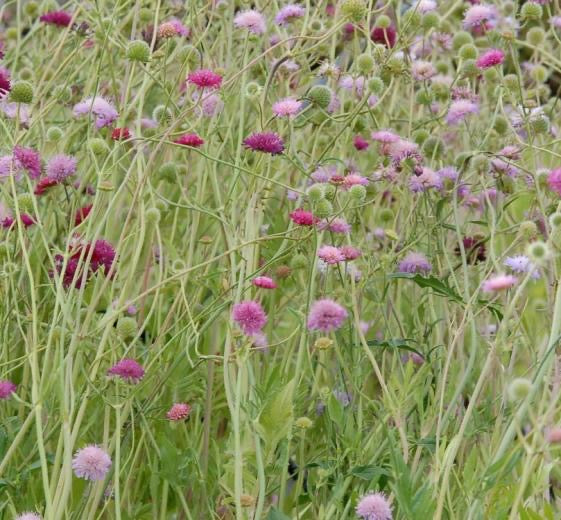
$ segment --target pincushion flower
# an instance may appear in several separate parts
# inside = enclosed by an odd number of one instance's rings
[[[382,44],[389,48],[393,48],[395,46],[397,35],[395,28],[392,26],[386,28],[380,27],[374,27],[371,32],[371,38],[373,42],[377,43]]]
[[[132,384],[136,384],[141,381],[145,374],[144,368],[135,360],[130,358],[125,358],[118,362],[109,369],[107,373],[111,376],[116,376],[128,383]]]
[[[255,133],[246,138],[243,142],[244,146],[249,149],[273,155],[281,154],[284,150],[284,143],[281,137],[277,134],[273,132],[261,132],[259,133]]]
[[[236,304],[233,306],[232,315],[233,320],[242,330],[246,335],[252,335],[261,332],[267,321],[267,317],[265,312],[260,303],[256,301],[248,300]]]
[[[278,101],[273,104],[272,110],[275,115],[279,117],[293,117],[298,114],[302,107],[302,103],[294,98],[289,97]]]
[[[8,380],[0,380],[0,400],[5,400],[7,399],[16,391],[17,387],[12,381]]]
[[[482,290],[485,292],[497,292],[506,290],[512,287],[516,284],[518,280],[515,276],[502,274],[498,274],[491,277],[484,281],[482,285]]]
[[[259,12],[252,9],[240,12],[234,17],[234,25],[238,28],[245,28],[250,32],[258,35],[263,34],[266,30],[266,22],[264,16]]]
[[[8,70],[0,66],[0,99],[7,95],[11,89],[10,74]]]
[[[72,14],[66,11],[58,10],[60,11],[54,11],[48,12],[40,16],[40,21],[49,24],[61,27],[67,27],[71,25],[72,18]]]
[[[479,112],[479,108],[476,103],[465,99],[461,99],[452,102],[449,108],[448,112],[446,116],[446,122],[451,125],[455,125],[461,122],[469,115],[474,114]]]
[[[364,520],[392,520],[392,509],[386,497],[383,493],[370,493],[361,498],[355,510],[358,517]]]
[[[124,128],[114,128],[111,134],[111,138],[116,141],[129,140],[132,136],[132,135],[130,131],[127,127],[122,127]]]
[[[83,448],[76,453],[72,461],[72,467],[76,476],[85,480],[98,481],[103,480],[109,471],[112,464],[111,458],[103,449],[95,445],[90,445]]]
[[[531,273],[531,277],[535,279],[539,278],[540,274],[538,269],[536,265],[525,255],[518,255],[514,256],[508,257],[504,260],[504,265],[510,268],[513,272],[521,274],[527,273]]]
[[[15,159],[28,174],[33,180],[41,176],[41,160],[38,152],[30,148],[26,148],[19,146],[14,146],[13,153]]]
[[[32,512],[25,512],[15,517],[15,520],[42,520],[40,515],[37,514]]]
[[[190,73],[187,78],[187,81],[195,86],[200,89],[216,89],[220,87],[222,82],[222,76],[210,70],[206,69],[200,69]]]
[[[359,151],[366,150],[369,146],[369,145],[368,141],[361,136],[360,135],[356,135],[353,139],[353,144],[356,150]]]
[[[476,62],[477,67],[481,69],[486,69],[503,63],[505,57],[504,52],[498,49],[490,49],[479,56]]]
[[[204,144],[204,140],[195,133],[189,133],[182,135],[179,139],[174,140],[174,143],[186,146],[197,148]]]
[[[301,208],[298,208],[289,214],[292,221],[296,224],[302,226],[313,226],[317,222],[317,218],[309,211],[307,211]]]
[[[561,196],[561,168],[557,168],[550,171],[547,177],[547,183],[550,189],[556,193]]]
[[[191,406],[186,403],[174,403],[170,409],[165,416],[171,421],[178,421],[186,419],[189,415],[191,411]]]
[[[418,81],[426,81],[434,77],[437,73],[436,69],[431,62],[419,60],[412,63],[411,72],[413,78]]]
[[[430,272],[432,268],[431,264],[428,260],[422,253],[416,252],[410,252],[401,260],[398,266],[398,271],[404,273],[421,273],[426,274]]]
[[[325,245],[320,247],[316,255],[322,260],[328,264],[334,264],[345,261],[345,257],[343,253],[338,248],[334,246]]]
[[[487,22],[493,22],[496,20],[497,12],[495,7],[487,4],[477,4],[471,6],[464,14],[463,24],[465,28],[479,28]]]
[[[95,116],[95,124],[98,129],[112,124],[118,117],[118,112],[111,103],[99,96],[89,98],[75,105],[73,110],[74,116],[80,116],[92,114]]]
[[[70,176],[75,174],[77,165],[77,161],[74,157],[61,154],[52,157],[47,163],[46,172],[48,178],[61,182]]]
[[[322,332],[330,332],[338,329],[342,326],[348,315],[347,311],[340,305],[336,302],[330,299],[323,299],[315,302],[312,305],[309,312],[307,326],[309,330],[316,330]]]
[[[272,278],[265,276],[257,276],[259,277],[255,277],[252,281],[252,284],[257,287],[267,289],[273,289],[277,288],[277,285]]]
[[[306,12],[305,8],[300,5],[296,4],[288,4],[280,9],[275,18],[275,23],[278,25],[285,25],[295,20],[296,19],[304,16]]]

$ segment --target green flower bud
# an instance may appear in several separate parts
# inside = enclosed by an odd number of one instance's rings
[[[386,63],[386,69],[388,73],[392,76],[398,76],[404,73],[407,69],[404,59],[399,56],[393,55],[395,56],[390,57]]]
[[[104,155],[109,152],[109,148],[107,144],[103,139],[99,138],[91,138],[88,142],[89,147],[91,152],[96,156],[100,156]]]
[[[322,185],[320,184],[314,184],[308,188],[307,193],[308,198],[313,202],[317,202],[318,201],[324,197],[324,190]]]
[[[324,187],[324,197],[329,200],[333,200],[335,196],[336,190],[335,186],[331,184],[326,184]]]
[[[30,82],[24,81],[16,81],[12,86],[9,96],[11,101],[18,103],[22,103],[27,104],[31,103],[33,99],[33,87]]]
[[[383,28],[387,28],[391,26],[392,22],[390,17],[386,15],[379,15],[381,16],[377,17],[374,25],[377,27]]]
[[[444,143],[440,138],[431,136],[432,137],[427,138],[422,147],[423,153],[428,157],[437,157],[443,153],[444,149]]]
[[[456,156],[455,161],[455,166],[460,169],[465,168],[467,167],[471,158],[471,156],[470,152],[461,152]]]
[[[29,68],[27,67],[23,67],[19,72],[19,78],[22,80],[28,81],[32,80],[34,75],[33,71]]]
[[[483,75],[487,83],[489,83],[493,85],[494,86],[497,82],[499,78],[499,74],[496,68],[492,67],[485,70],[484,69]]]
[[[303,430],[311,428],[313,424],[312,420],[307,417],[301,417],[295,420],[295,426]]]
[[[435,64],[435,67],[438,73],[441,74],[445,75],[448,73],[449,69],[449,67],[447,63],[442,61],[440,61]]]
[[[332,96],[332,92],[330,88],[324,85],[314,85],[308,92],[307,97],[310,99],[312,103],[325,110],[329,105],[331,101]]]
[[[423,129],[417,129],[413,134],[413,139],[416,144],[421,145],[425,142],[430,135],[430,134],[427,130]]]
[[[418,104],[427,106],[431,104],[433,101],[433,96],[432,96],[430,91],[423,89],[421,89],[417,91],[415,98],[415,102]]]
[[[499,135],[503,135],[508,131],[509,125],[507,119],[502,116],[497,116],[494,123],[494,129]]]
[[[20,211],[29,214],[34,212],[34,196],[30,193],[23,193],[18,196],[18,204]]]
[[[474,44],[469,43],[462,46],[459,51],[459,57],[463,60],[473,60],[477,58],[478,56],[478,51]]]
[[[167,212],[169,208],[167,203],[164,200],[158,199],[155,202],[155,208],[157,208],[160,212],[161,213],[165,213]]]
[[[116,328],[118,333],[123,339],[127,339],[135,336],[138,330],[138,326],[136,320],[131,317],[121,317],[117,322]]]
[[[461,71],[464,77],[475,77],[479,75],[480,71],[476,64],[475,60],[473,59],[467,59],[469,60],[465,60],[463,64],[462,63]]]
[[[318,33],[324,30],[324,26],[320,19],[315,19],[313,20],[312,20],[309,26],[310,30],[314,33]]]
[[[342,16],[356,23],[360,22],[365,18],[367,13],[367,9],[366,5],[363,0],[344,0],[340,8]]]
[[[37,15],[39,6],[38,7],[38,3],[32,0],[32,1],[27,2],[27,3],[24,8],[24,11],[26,15],[30,17],[34,17]]]
[[[530,122],[530,126],[535,133],[538,134],[546,133],[550,130],[550,126],[548,118],[544,116],[533,118]]]
[[[422,18],[422,14],[416,9],[410,9],[405,12],[402,18],[402,26],[408,28],[408,30],[414,31],[420,26]]]
[[[126,56],[130,61],[137,61],[143,63],[147,63],[150,59],[151,53],[149,45],[145,41],[141,40],[130,41],[127,47]]]
[[[463,31],[458,31],[454,36],[452,42],[452,46],[455,51],[460,50],[464,45],[469,44],[473,44],[473,38],[469,32]]]
[[[384,208],[380,210],[379,215],[380,221],[383,223],[388,223],[394,220],[394,213],[392,209],[388,208]]]
[[[60,140],[63,136],[63,131],[58,127],[54,126],[48,128],[46,134],[47,140],[52,142],[56,142]]]
[[[520,401],[524,399],[530,392],[532,388],[532,384],[531,381],[525,378],[517,378],[512,380],[508,388],[508,394],[511,401]]]
[[[189,64],[190,65],[194,65],[200,61],[200,52],[192,44],[186,44],[181,47],[177,53],[178,60],[183,63]]]
[[[368,53],[363,53],[357,57],[356,62],[357,67],[360,73],[367,75],[371,73],[374,70],[375,64],[374,58]]]
[[[258,99],[262,91],[262,87],[259,83],[252,81],[247,84],[245,93],[246,97],[250,99],[250,100],[254,100]]]
[[[369,92],[374,93],[372,94],[378,95],[382,93],[385,87],[385,85],[383,81],[378,77],[373,77],[375,78],[371,78],[368,82],[368,88]]]
[[[531,44],[535,46],[539,46],[543,44],[545,40],[546,36],[545,32],[542,27],[532,27],[526,35],[526,40]]]
[[[158,224],[161,218],[161,214],[158,208],[154,207],[150,208],[145,211],[145,216],[147,223],[152,224]]]
[[[527,2],[522,5],[520,12],[520,18],[527,20],[537,20],[541,18],[543,14],[543,8],[539,4],[532,2]]]
[[[531,238],[537,235],[538,231],[538,228],[534,221],[525,221],[520,224],[519,229],[519,234],[524,237],[527,238]]]
[[[70,102],[73,96],[71,87],[64,85],[57,85],[53,90],[53,96],[60,101],[64,103]]]
[[[152,115],[153,119],[157,121],[157,122],[161,124],[165,124],[169,122],[172,118],[172,114],[171,110],[167,107],[163,105],[159,105],[154,108]]]
[[[435,82],[431,85],[430,90],[436,99],[440,101],[447,101],[450,94],[450,90],[448,86],[444,83],[439,82]]]
[[[426,13],[422,16],[421,25],[424,30],[427,31],[431,29],[437,29],[440,23],[440,18],[437,12],[432,11]]]
[[[163,179],[169,182],[173,182],[176,180],[176,176],[178,172],[177,164],[174,162],[167,162],[160,167],[158,171],[159,176]]]
[[[17,40],[18,36],[18,29],[15,27],[8,27],[4,33],[7,40]]]
[[[361,185],[353,185],[349,190],[349,194],[350,198],[356,202],[361,203],[359,202],[365,201],[364,200],[366,196],[366,190],[365,186]]]
[[[528,245],[527,252],[531,260],[538,264],[542,263],[546,260],[549,255],[549,250],[546,243],[542,241],[536,241]]]
[[[141,8],[139,11],[139,20],[143,23],[147,23],[152,22],[154,17],[154,13],[152,9],[146,8]]]
[[[549,221],[552,228],[557,229],[561,227],[561,212],[555,212],[549,216]]]
[[[322,217],[326,217],[330,216],[333,212],[333,205],[329,200],[325,199],[320,199],[317,203],[314,208],[314,214],[321,218]]]
[[[488,172],[490,164],[489,158],[484,155],[476,155],[478,156],[473,157],[471,163],[473,168],[478,172],[484,173]]]

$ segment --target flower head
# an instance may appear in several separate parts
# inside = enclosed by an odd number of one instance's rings
[[[232,316],[233,319],[246,335],[252,335],[261,332],[267,321],[267,317],[265,312],[260,303],[256,301],[248,300],[233,305]]]
[[[385,28],[376,26],[372,29],[371,34],[371,38],[373,42],[377,43],[382,44],[389,48],[393,48],[395,46],[397,35],[395,28],[392,26]]]
[[[255,277],[252,281],[252,284],[257,287],[265,289],[273,289],[277,288],[277,285],[273,279],[269,277],[265,276],[257,276],[259,277]]]
[[[383,493],[370,493],[361,498],[356,508],[356,513],[362,520],[392,520],[392,509],[386,497]]]
[[[334,246],[325,245],[320,247],[318,251],[317,256],[322,260],[328,264],[334,264],[345,261],[345,257],[343,253],[338,248]]]
[[[58,11],[54,11],[48,12],[40,16],[39,20],[47,24],[55,25],[61,27],[66,27],[70,26],[72,19],[72,14],[65,11],[60,10]]]
[[[200,69],[190,73],[187,78],[188,82],[195,85],[200,89],[204,89],[207,88],[211,89],[220,88],[222,81],[222,76],[210,70],[206,69]]]
[[[40,515],[36,513],[30,512],[24,512],[16,517],[15,520],[42,520]]]
[[[90,113],[94,115],[96,119],[95,123],[97,128],[101,128],[112,124],[118,118],[118,112],[110,103],[100,96],[89,98],[75,105],[73,110],[74,116],[81,116],[90,114]]]
[[[289,97],[278,101],[273,104],[272,110],[275,115],[279,117],[292,117],[298,114],[302,107],[302,103],[294,98]]]
[[[313,303],[309,312],[307,325],[309,330],[317,330],[323,332],[329,332],[340,328],[348,315],[347,311],[342,306],[330,299],[322,299]]]
[[[416,252],[410,252],[402,259],[398,266],[398,271],[402,273],[421,273],[425,274],[431,271],[432,267],[431,263],[428,260],[422,253]]]
[[[112,461],[108,454],[101,448],[95,445],[89,445],[76,453],[72,461],[72,467],[76,476],[85,480],[98,481],[103,480],[111,467]]]
[[[491,277],[482,283],[482,290],[485,292],[496,292],[506,290],[510,288],[516,284],[518,280],[515,276],[502,274],[500,274]]]
[[[556,193],[561,196],[561,168],[557,168],[550,171],[547,177],[547,182],[550,189]]]
[[[132,136],[132,135],[130,131],[127,127],[122,127],[124,128],[114,128],[111,134],[111,138],[116,141],[129,140]]]
[[[313,226],[317,222],[317,218],[309,211],[307,211],[301,208],[299,208],[291,212],[289,216],[295,224],[303,226]]]
[[[16,391],[17,387],[12,381],[8,380],[0,380],[0,399],[3,400],[7,399]]]
[[[181,137],[174,141],[174,143],[182,145],[187,146],[198,148],[204,144],[204,140],[195,133],[188,133],[190,134],[185,134],[181,136]]]
[[[0,99],[2,99],[11,89],[10,74],[8,70],[4,68],[0,67]]]
[[[258,133],[255,133],[246,138],[243,142],[246,148],[253,150],[271,154],[272,155],[281,154],[284,150],[284,143],[281,137],[277,134],[273,132],[262,132]]]
[[[463,23],[464,27],[469,28],[480,28],[487,22],[492,22],[495,20],[497,13],[495,7],[485,4],[477,4],[471,6],[465,13]]]
[[[40,156],[38,152],[30,148],[24,148],[19,146],[15,146],[13,150],[14,158],[18,161],[22,168],[26,170],[31,178],[38,178],[41,174],[41,163]]]
[[[446,118],[447,123],[451,125],[455,125],[459,123],[465,119],[468,115],[478,113],[479,109],[478,105],[474,102],[466,99],[460,99],[452,102],[447,113]]]
[[[278,25],[285,25],[293,21],[293,20],[304,16],[306,12],[305,8],[300,5],[296,4],[288,4],[280,9],[275,18],[275,23]]]
[[[74,157],[61,154],[53,156],[48,162],[46,169],[47,176],[51,179],[61,182],[68,177],[72,175],[76,172],[77,162]]]
[[[191,406],[186,403],[174,403],[170,409],[165,416],[171,421],[179,421],[187,418],[191,411]]]
[[[143,367],[135,360],[130,358],[125,358],[113,365],[108,371],[108,375],[113,376],[117,376],[129,383],[136,384],[144,377],[145,371]]]
[[[369,145],[368,141],[365,139],[360,135],[356,135],[353,139],[353,144],[355,148],[357,151],[361,151],[367,149]]]
[[[531,261],[529,257],[525,255],[517,255],[515,256],[507,257],[504,261],[504,265],[510,268],[513,272],[521,274],[527,273],[531,273],[531,277],[535,279],[540,278],[540,274],[535,264]]]
[[[505,56],[503,51],[498,49],[490,49],[482,54],[476,61],[477,68],[484,69],[491,68],[491,67],[502,64],[504,61]]]
[[[234,25],[238,28],[245,28],[250,32],[254,34],[263,34],[266,30],[266,22],[264,16],[259,12],[252,9],[240,12],[234,17]]]

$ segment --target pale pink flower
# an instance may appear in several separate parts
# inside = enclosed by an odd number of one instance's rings
[[[95,481],[99,481],[104,479],[110,468],[112,463],[111,459],[107,453],[101,448],[95,445],[90,445],[78,451],[72,461],[72,467],[76,476],[88,480]]]

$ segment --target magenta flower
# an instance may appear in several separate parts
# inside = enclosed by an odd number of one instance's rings
[[[54,11],[48,12],[40,16],[40,21],[49,24],[61,27],[66,27],[70,26],[72,19],[72,14],[65,11],[60,10],[58,11]]]
[[[320,247],[316,255],[322,260],[328,264],[336,264],[345,261],[345,257],[343,253],[338,248],[334,246],[325,245]]]
[[[483,282],[482,287],[483,292],[495,292],[507,290],[516,284],[518,280],[515,276],[502,274],[500,274],[491,277]]]
[[[272,155],[281,154],[284,150],[284,143],[281,137],[277,134],[273,132],[263,132],[259,133],[255,133],[246,138],[243,142],[246,148],[253,150],[271,154]]]
[[[220,88],[222,81],[222,77],[218,74],[210,70],[206,69],[201,69],[193,72],[188,75],[187,80],[190,83],[196,85],[199,89],[203,89],[207,88],[211,89]]]
[[[124,358],[108,370],[108,375],[113,376],[117,376],[119,377],[128,383],[132,384],[136,384],[141,381],[145,373],[144,369],[136,360],[129,358]]]
[[[41,174],[41,162],[39,153],[33,149],[20,147],[21,146],[15,146],[13,150],[14,157],[28,173],[30,177],[34,179],[39,177]]]
[[[260,303],[256,301],[248,300],[233,305],[232,318],[246,335],[253,335],[261,332],[267,321],[267,317],[265,312]]]
[[[298,114],[302,107],[302,103],[294,98],[289,97],[278,101],[273,104],[272,109],[273,113],[278,117],[293,117]]]
[[[240,12],[234,17],[234,25],[238,28],[245,28],[250,32],[258,35],[263,34],[266,30],[266,23],[265,19],[262,14],[255,10],[251,9],[252,10],[248,10]]]
[[[191,406],[186,403],[175,403],[170,409],[165,416],[171,421],[179,421],[187,418],[191,411]]]
[[[362,252],[357,248],[349,245],[345,245],[339,248],[340,252],[343,256],[346,261],[350,261],[354,260],[358,258],[362,255]]]
[[[89,115],[90,113],[94,115],[96,119],[96,127],[101,128],[112,124],[118,117],[118,112],[110,103],[100,96],[95,96],[97,97],[89,98],[75,105],[73,111],[75,116]]]
[[[10,74],[8,70],[4,68],[0,67],[0,99],[2,99],[11,89]]]
[[[17,387],[12,381],[8,380],[0,380],[0,400],[5,400],[7,399],[16,391]]]
[[[328,332],[336,330],[340,328],[348,315],[347,311],[342,306],[330,299],[322,299],[313,303],[309,312],[307,326],[309,330],[317,330],[323,332]]]
[[[174,143],[186,146],[197,148],[204,144],[204,140],[195,133],[188,133],[190,134],[185,134],[181,136],[181,137],[174,141]]]
[[[102,449],[95,445],[89,445],[76,453],[72,461],[72,467],[76,476],[85,480],[100,481],[104,479],[112,464],[111,457]]]
[[[550,189],[556,193],[561,196],[561,168],[557,168],[550,171],[547,178],[547,182]]]
[[[361,498],[355,510],[358,517],[364,520],[392,520],[392,509],[386,497],[383,493],[371,493]]]
[[[275,18],[275,23],[278,25],[285,25],[295,20],[296,19],[304,16],[306,12],[305,8],[297,4],[288,4],[280,9]]]
[[[302,226],[313,226],[317,222],[317,218],[313,216],[313,214],[309,211],[307,211],[301,208],[298,208],[289,214],[292,221],[296,224]]]
[[[370,146],[369,145],[368,141],[361,136],[360,135],[356,135],[353,140],[353,142],[354,146],[357,151],[361,151],[366,149]]]
[[[425,274],[429,273],[432,269],[432,265],[424,255],[420,253],[416,252],[410,252],[402,259],[398,266],[398,271],[402,273],[420,273]]]
[[[486,69],[503,63],[505,57],[504,52],[498,49],[490,49],[484,53],[476,60],[476,64],[478,68],[482,69]]]
[[[61,154],[53,156],[48,162],[46,169],[47,176],[51,179],[61,182],[65,179],[76,173],[77,161],[74,157]]]
[[[257,276],[259,277],[255,277],[252,281],[252,284],[257,287],[265,289],[273,289],[277,288],[277,285],[273,279],[269,277],[265,276]]]

